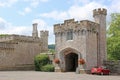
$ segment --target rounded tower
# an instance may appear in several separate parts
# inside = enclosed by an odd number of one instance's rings
[[[35,23],[34,22],[33,27],[32,35],[35,39],[36,38],[38,37],[38,33],[37,26],[39,24]]]
[[[98,66],[99,66],[103,65],[103,61],[107,59],[107,55],[106,57],[107,53],[106,48],[106,19],[107,11],[108,10],[99,8],[94,10],[93,11],[93,15],[95,22],[99,24],[98,33],[98,38],[97,36],[98,42],[98,46],[97,44],[98,48]]]

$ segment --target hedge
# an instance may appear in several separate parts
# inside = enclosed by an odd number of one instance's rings
[[[41,71],[41,67],[49,63],[49,59],[48,55],[44,54],[38,54],[40,55],[35,56],[34,60],[35,68],[36,71]]]
[[[48,64],[46,65],[41,67],[41,71],[48,72],[54,72],[54,66],[52,64]]]

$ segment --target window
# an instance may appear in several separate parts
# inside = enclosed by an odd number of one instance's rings
[[[67,33],[67,40],[73,40],[73,30],[71,28]]]

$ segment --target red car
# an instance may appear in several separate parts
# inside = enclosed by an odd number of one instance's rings
[[[110,70],[103,67],[95,67],[91,69],[91,73],[94,74],[98,74],[105,75],[109,75],[110,74]]]

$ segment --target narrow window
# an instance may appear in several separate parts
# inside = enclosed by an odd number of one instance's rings
[[[67,33],[67,40],[73,40],[73,30],[71,28]]]

